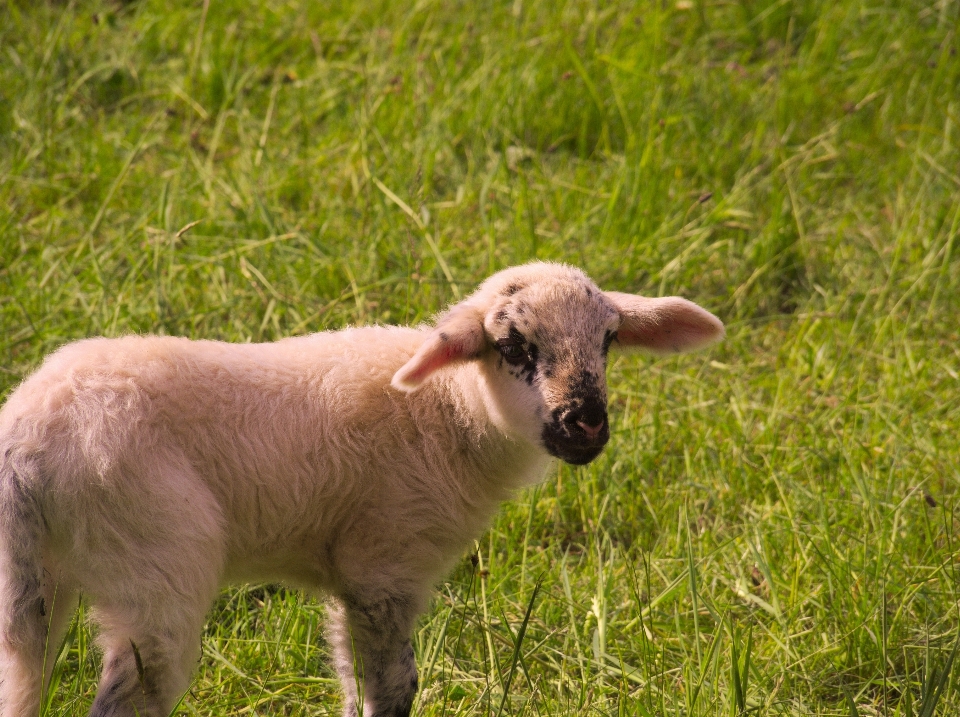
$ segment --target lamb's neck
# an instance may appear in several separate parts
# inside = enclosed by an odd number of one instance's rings
[[[480,371],[471,363],[465,363],[448,373],[438,387],[445,395],[445,402],[451,405],[462,437],[461,454],[473,463],[485,482],[494,483],[492,487],[509,491],[541,481],[552,460],[540,446],[532,443],[519,432],[511,430],[492,398]]]

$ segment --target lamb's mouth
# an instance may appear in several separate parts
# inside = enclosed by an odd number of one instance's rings
[[[591,438],[572,435],[561,426],[552,424],[545,424],[541,435],[542,442],[546,450],[552,455],[571,465],[586,465],[599,456],[609,439],[609,430],[605,420],[600,433]]]

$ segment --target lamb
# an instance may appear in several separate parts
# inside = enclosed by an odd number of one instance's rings
[[[560,264],[535,263],[500,271],[440,317],[433,328],[366,327],[246,345],[153,336],[86,339],[61,348],[11,394],[0,417],[0,716],[36,716],[54,656],[81,593],[91,605],[104,665],[91,716],[166,716],[190,684],[206,614],[221,585],[241,581],[281,581],[330,595],[330,634],[348,716],[408,716],[418,685],[410,636],[435,584],[481,533],[501,501],[543,477],[553,457],[579,466],[596,458],[609,440],[605,358],[610,347],[668,352],[700,348],[722,337],[723,325],[715,316],[687,300],[603,292],[580,270]]]

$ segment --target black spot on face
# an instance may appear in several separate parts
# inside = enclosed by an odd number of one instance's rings
[[[504,360],[511,366],[510,373],[517,378],[522,378],[531,386],[535,380],[539,350],[536,344],[528,341],[524,335],[511,324],[508,336],[496,341],[497,348],[501,355],[501,360],[497,368],[502,366]]]
[[[506,309],[500,309],[495,315],[495,321],[498,323],[502,323],[506,321],[508,315]]]
[[[505,296],[512,296],[520,291],[522,287],[518,284],[511,284],[506,287],[502,293]]]
[[[554,369],[554,362],[547,358],[541,358],[539,362],[540,366],[540,370],[543,377],[548,379],[553,377],[555,372]]]
[[[523,367],[523,371],[525,375],[525,379],[528,385],[532,385],[533,383],[536,372],[539,353],[537,345],[531,342],[528,347],[528,360]]]

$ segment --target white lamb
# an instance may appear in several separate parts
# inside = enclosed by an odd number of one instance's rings
[[[552,457],[583,465],[598,456],[608,439],[605,364],[610,345],[663,352],[693,350],[723,336],[719,319],[683,298],[654,299],[600,290],[579,269],[540,262],[502,271],[440,317],[435,328],[363,327],[251,345],[140,336],[79,341],[57,351],[13,393],[0,413],[0,716],[35,717],[56,650],[81,592],[92,606],[105,666],[90,714],[99,717],[163,717],[188,687],[198,656],[204,617],[222,584],[241,581],[281,581],[328,593],[332,602],[330,631],[348,717],[357,715],[361,686],[363,716],[408,716],[418,684],[410,636],[434,586],[484,528],[499,504],[518,488],[541,480]]]

